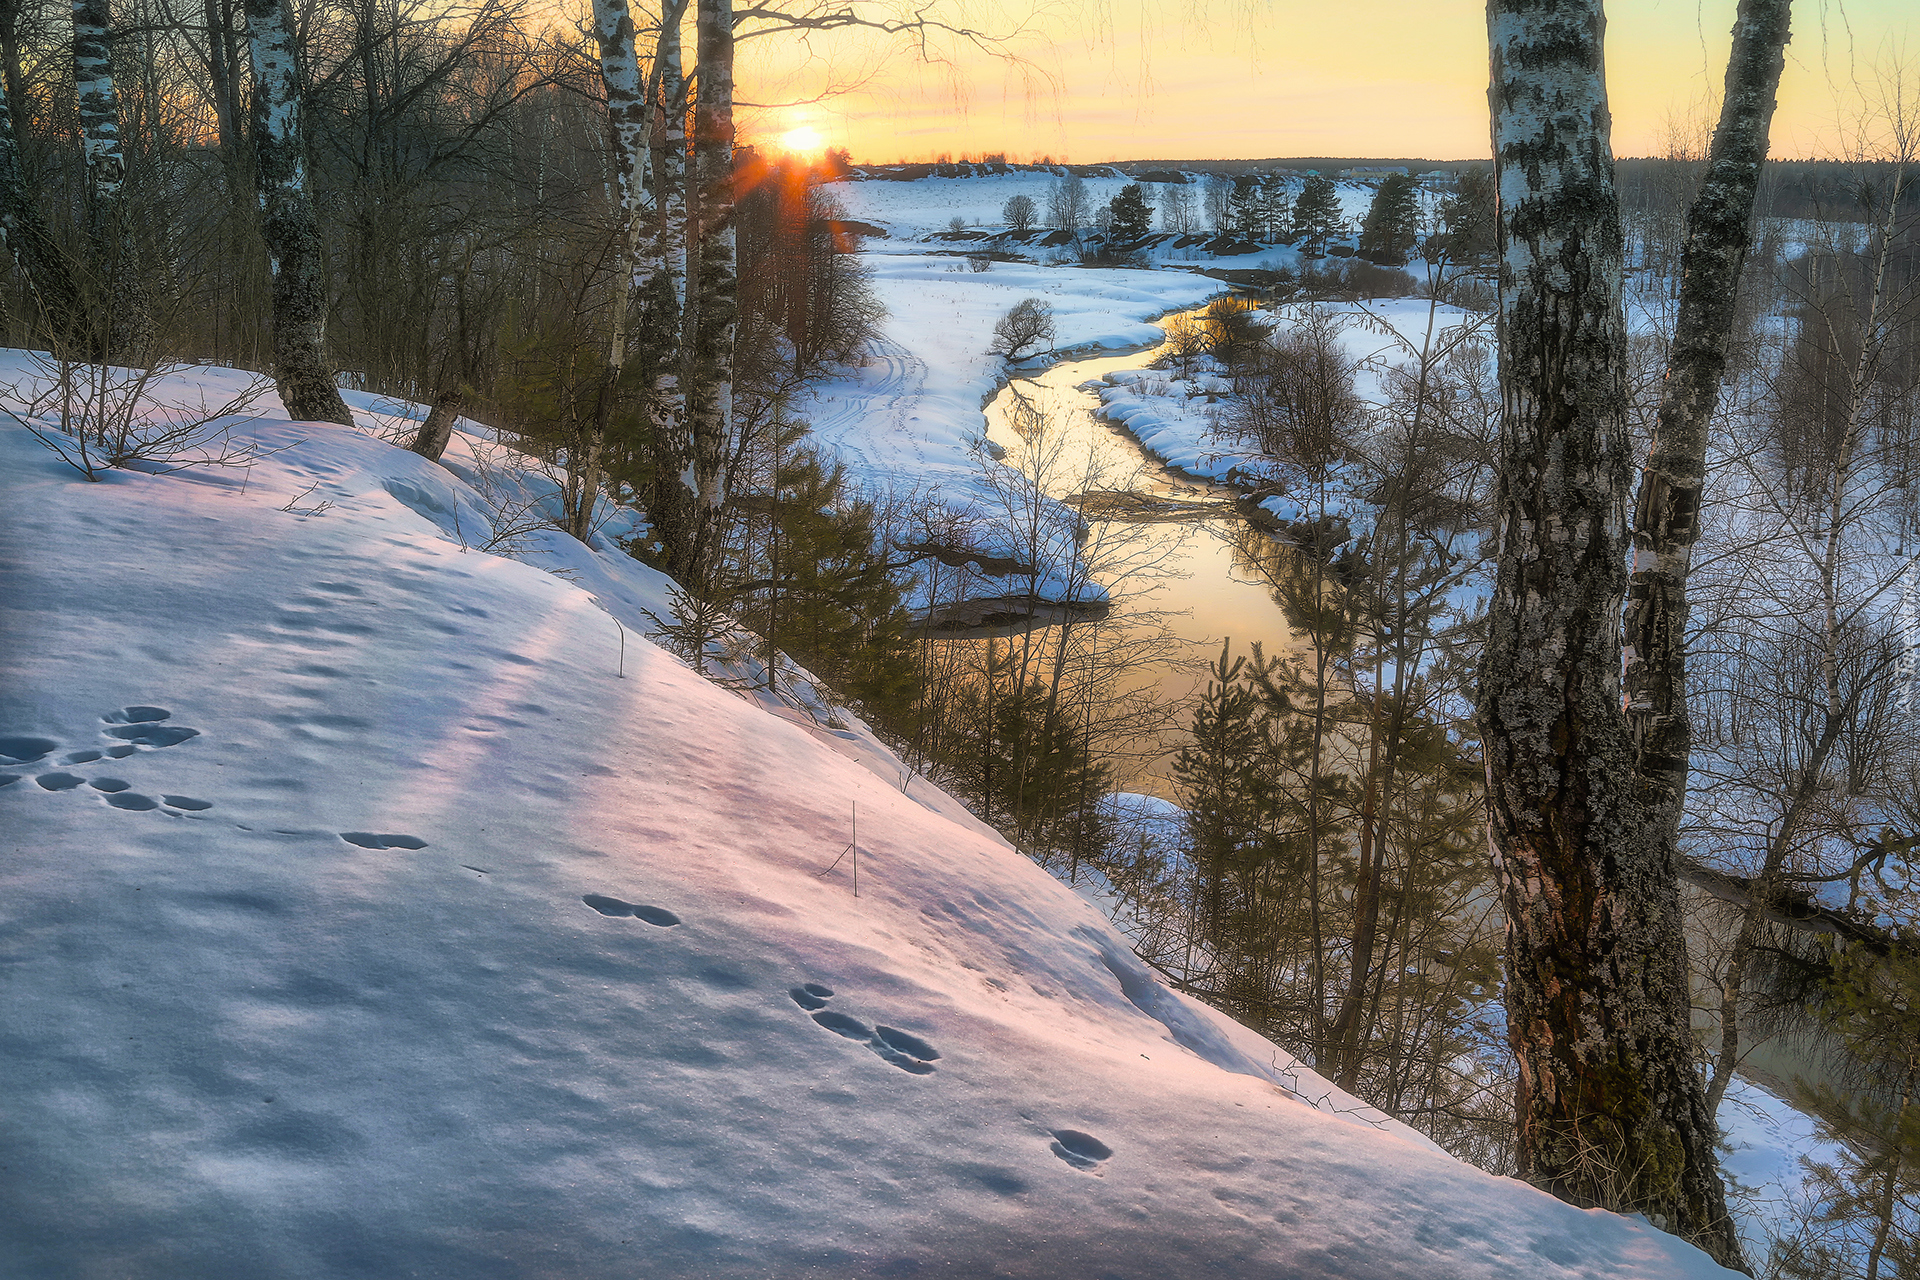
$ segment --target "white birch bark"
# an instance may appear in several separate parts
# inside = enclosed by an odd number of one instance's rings
[[[125,176],[125,164],[120,142],[118,104],[111,68],[110,29],[111,18],[107,0],[75,0],[73,7],[73,57],[78,117],[89,190],[95,201],[111,202],[117,199]]]
[[[1734,322],[1737,291],[1749,244],[1752,212],[1789,36],[1789,0],[1740,0],[1719,118],[1700,189],[1689,211],[1677,320],[1661,394],[1655,438],[1642,474],[1634,521],[1634,559],[1626,617],[1626,677],[1643,797],[1670,842],[1677,839],[1692,739],[1685,684],[1686,595],[1692,545],[1698,537],[1710,421],[1717,405]]]
[[[324,255],[308,186],[301,123],[301,87],[296,39],[289,0],[246,0],[248,40],[254,80],[253,129],[256,156],[255,171],[263,215],[262,228],[273,278],[273,370],[279,394],[292,418],[352,424],[324,355],[325,294]]]
[[[692,445],[692,471],[697,523],[688,570],[695,581],[702,579],[716,540],[724,488],[723,471],[732,424],[732,368],[737,305],[733,203],[733,8],[731,0],[696,0],[697,84],[695,104],[693,193],[689,197],[690,231],[688,249],[686,406]]]
[[[111,67],[111,15],[108,0],[75,0],[72,9],[74,70],[77,112],[85,168],[88,241],[93,262],[95,358],[136,361],[150,342],[151,331],[144,285],[139,273],[123,195],[127,169],[120,133],[119,108]]]
[[[1741,1260],[1716,1167],[1714,1126],[1693,1061],[1683,937],[1671,850],[1651,836],[1636,790],[1633,746],[1622,704],[1621,647],[1630,451],[1625,418],[1622,247],[1602,54],[1604,18],[1599,0],[1490,0],[1494,151],[1499,181],[1501,259],[1498,559],[1479,705],[1486,752],[1490,844],[1508,921],[1508,1030],[1519,1070],[1517,1155],[1520,1175],[1571,1202],[1641,1212],[1729,1264]]]
[[[684,386],[688,219],[687,190],[687,90],[682,36],[687,0],[668,0],[663,9],[651,83],[654,155],[653,170],[654,238],[653,276],[643,285],[643,347],[652,365],[648,449],[653,469],[648,516],[671,572],[692,579],[698,526],[697,494],[691,480],[691,444],[688,437]]]

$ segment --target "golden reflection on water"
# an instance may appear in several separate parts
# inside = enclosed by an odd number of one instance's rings
[[[1238,654],[1258,640],[1270,656],[1299,647],[1274,589],[1303,572],[1303,553],[1253,527],[1231,509],[1232,491],[1170,471],[1150,459],[1128,433],[1093,416],[1101,401],[1080,384],[1099,381],[1108,372],[1147,366],[1155,352],[1134,353],[1063,362],[998,394],[987,407],[988,439],[1006,451],[1005,462],[1044,474],[1041,487],[1058,499],[1074,502],[1090,521],[1089,543],[1106,544],[1124,535],[1145,542],[1125,558],[1138,569],[1121,576],[1094,575],[1116,598],[1111,626],[1164,629],[1168,634],[1158,661],[1122,677],[1134,687],[1156,686],[1161,697],[1178,706],[1177,728],[1130,768],[1123,760],[1115,785],[1173,798],[1168,775],[1194,701],[1206,684],[1205,670],[1229,636]],[[1017,432],[1009,422],[1009,409],[1023,396],[1045,416],[1045,457],[1037,457],[1031,416]]]

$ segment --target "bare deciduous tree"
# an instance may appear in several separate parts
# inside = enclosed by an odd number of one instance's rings
[[[1015,361],[1024,358],[1030,351],[1039,349],[1042,344],[1050,346],[1056,333],[1051,305],[1039,298],[1027,298],[1017,303],[996,322],[989,351]]]

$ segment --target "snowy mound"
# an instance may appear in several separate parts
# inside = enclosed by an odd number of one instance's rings
[[[1701,1253],[1642,1224],[1569,1206],[1459,1163],[1338,1095],[1267,1042],[1162,987],[1097,913],[911,776],[892,776],[870,735],[725,693],[637,635],[667,584],[616,551],[534,533],[511,560],[468,547],[484,502],[468,436],[440,468],[362,432],[261,413],[243,426],[265,453],[249,468],[80,478],[15,424],[0,427],[6,498],[0,813],[6,823],[0,1273],[36,1277],[1228,1277],[1630,1277],[1722,1275]],[[858,806],[858,898],[848,846]]]

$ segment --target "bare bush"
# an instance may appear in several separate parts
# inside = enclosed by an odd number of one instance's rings
[[[1056,333],[1051,305],[1038,298],[1027,298],[1014,305],[996,324],[989,351],[1017,361],[1044,344],[1050,348]]]
[[[132,368],[80,363],[34,353],[35,370],[19,382],[0,385],[0,410],[90,481],[99,481],[104,471],[125,467],[160,475],[196,466],[246,466],[270,452],[233,438],[231,417],[246,413],[274,384],[261,374],[224,400],[209,400],[204,390],[171,398],[158,394],[157,385],[180,366],[157,364]]]

